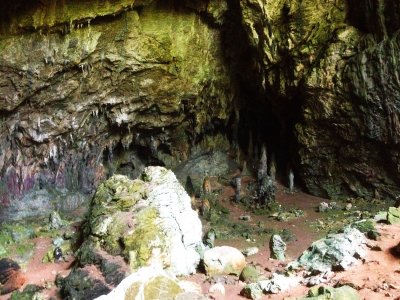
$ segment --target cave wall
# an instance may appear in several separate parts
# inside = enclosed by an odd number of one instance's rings
[[[21,218],[45,213],[55,207],[67,211],[78,207],[102,180],[114,172],[136,175],[145,164],[164,164],[172,166],[187,158],[194,143],[208,149],[226,144],[225,138],[220,138],[219,130],[224,130],[232,111],[232,91],[228,69],[223,60],[218,24],[223,10],[223,6],[189,7],[178,1],[63,1],[35,2],[17,1],[9,10],[16,15],[8,15],[1,24],[0,55],[0,183],[1,218]]]
[[[0,26],[0,219],[29,217],[57,208],[70,211],[84,202],[101,180],[115,172],[135,176],[145,164],[163,164],[171,168],[194,154],[218,148],[234,148],[240,160],[248,160],[250,166],[256,165],[263,144],[267,145],[270,165],[273,156],[277,162],[279,175],[285,177],[290,167],[296,174],[296,181],[313,194],[334,198],[344,196],[395,198],[400,192],[400,158],[399,151],[400,123],[400,84],[398,79],[400,8],[395,0],[244,0],[222,1],[213,0],[181,1],[122,0],[106,1],[36,1],[1,1]]]
[[[313,194],[334,198],[344,196],[395,198],[400,192],[399,128],[400,106],[399,98],[398,61],[400,56],[398,39],[400,10],[398,2],[392,0],[336,1],[281,0],[277,1],[265,1],[247,0],[239,2],[243,25],[259,58],[260,87],[264,88],[266,97],[259,102],[270,102],[277,117],[295,136],[278,151],[287,152],[285,158],[297,172],[297,179]],[[266,134],[266,140],[272,135]]]

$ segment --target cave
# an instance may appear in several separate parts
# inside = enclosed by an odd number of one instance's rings
[[[274,293],[277,299],[305,296],[309,286],[327,283],[324,289],[309,291],[315,297],[343,292],[375,300],[385,294],[396,300],[400,293],[393,282],[395,270],[372,278],[386,278],[379,288],[373,288],[373,279],[362,278],[364,286],[345,272],[363,258],[359,273],[369,273],[367,268],[372,256],[364,246],[376,242],[374,250],[389,247],[384,259],[390,260],[399,250],[386,239],[400,221],[400,106],[399,55],[400,5],[394,0],[285,0],[279,1],[229,0],[124,0],[0,1],[0,224],[0,299],[97,299],[133,299],[141,293],[150,299],[192,299],[211,296],[217,299],[258,299]],[[241,269],[215,270],[207,264],[207,257],[218,250],[239,257]],[[345,259],[332,252],[329,261],[315,256],[322,244],[332,251],[335,243],[349,247],[346,251],[354,254]],[[194,291],[182,286],[180,275],[198,286]],[[156,284],[157,296],[150,298],[150,283]],[[121,292],[122,283],[129,278],[132,287]],[[349,281],[343,291],[332,283]],[[309,262],[321,259],[320,269]],[[31,275],[37,269],[43,282]],[[284,270],[292,270],[296,276],[286,276]],[[291,285],[302,285],[296,292]],[[297,267],[310,272],[301,274]]]

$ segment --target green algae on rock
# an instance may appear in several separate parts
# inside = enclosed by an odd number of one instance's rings
[[[157,262],[177,274],[189,274],[194,272],[200,258],[196,250],[198,245],[201,245],[201,224],[196,212],[192,210],[189,197],[172,172],[162,167],[147,167],[141,176],[142,179],[131,180],[121,175],[115,175],[100,185],[92,201],[85,226],[84,242],[79,251],[79,258],[82,263],[96,263],[97,251],[105,251],[109,254],[123,256],[129,263],[132,270]]]

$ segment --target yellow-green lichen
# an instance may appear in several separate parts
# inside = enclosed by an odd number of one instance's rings
[[[160,229],[160,227],[157,222],[158,212],[155,208],[147,207],[137,213],[136,220],[137,223],[132,233],[125,236],[123,241],[125,246],[125,256],[130,259],[130,264],[133,270],[146,265],[152,257],[153,249],[158,248],[162,251],[163,247],[165,247],[164,234]]]

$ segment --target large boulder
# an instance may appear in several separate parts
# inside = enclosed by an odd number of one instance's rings
[[[303,267],[312,272],[325,272],[340,268],[341,269],[345,269],[357,263],[357,259],[364,257],[366,253],[366,243],[367,243],[365,235],[355,228],[350,227],[346,227],[343,233],[333,234],[329,235],[325,238],[319,240],[313,243],[310,248],[303,252],[303,254],[296,261],[291,263],[290,267],[294,268]]]
[[[246,265],[245,256],[237,249],[232,247],[226,246],[222,246],[206,250],[204,253],[204,264],[207,275],[211,276],[216,275],[227,275],[232,274],[239,275],[242,271]]]
[[[201,223],[196,212],[192,210],[190,198],[176,178],[173,172],[161,167],[149,167],[144,170],[141,179],[131,180],[121,175],[115,175],[100,185],[92,201],[87,219],[85,231],[85,241],[79,250],[79,259],[82,264],[97,263],[96,259],[98,251],[105,251],[110,254],[123,256],[128,260],[132,270],[157,262],[176,275],[186,275],[194,272],[200,260],[200,256],[196,250],[202,243],[202,230]]]
[[[183,296],[188,292],[192,295],[192,299],[196,299],[196,295],[200,300],[201,295],[185,282],[178,281],[173,274],[162,269],[161,265],[153,264],[155,265],[141,268],[136,272],[126,278],[113,290],[108,294],[95,299],[98,300],[112,300],[116,299],[137,300],[149,300],[154,299],[173,300]]]

